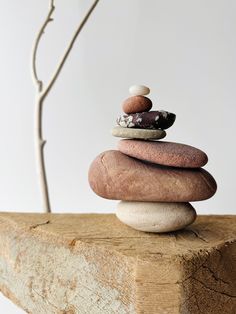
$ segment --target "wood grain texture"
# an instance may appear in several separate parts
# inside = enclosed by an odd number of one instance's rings
[[[153,234],[136,231],[120,223],[113,214],[32,214],[0,213],[0,291],[27,312],[40,314],[61,313],[69,314],[86,313],[124,314],[128,313],[159,314],[185,314],[217,313],[232,314],[236,313],[236,216],[200,216],[193,225],[182,231],[166,234]]]

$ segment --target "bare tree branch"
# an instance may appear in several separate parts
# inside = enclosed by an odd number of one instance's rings
[[[37,167],[37,171],[39,178],[42,196],[44,211],[50,213],[51,211],[46,172],[44,156],[44,148],[47,141],[43,139],[42,128],[43,105],[45,99],[52,88],[58,77],[70,53],[77,38],[88,19],[95,8],[99,1],[100,0],[95,0],[84,17],[81,22],[78,26],[76,31],[69,44],[51,79],[46,87],[44,88],[42,80],[39,79],[37,72],[37,68],[36,63],[38,47],[43,34],[49,22],[53,21],[52,16],[55,9],[54,0],[50,0],[49,11],[45,21],[41,27],[36,38],[33,50],[32,59],[32,66],[33,78],[38,88],[38,93],[36,101],[35,122],[35,147]]]
[[[50,213],[51,212],[51,208],[49,194],[47,179],[45,164],[44,153],[44,149],[46,142],[47,141],[43,139],[42,131],[43,101],[42,101],[39,96],[36,101],[35,114],[35,151],[37,170],[42,196],[43,208],[46,213]]]
[[[45,98],[53,86],[63,67],[69,55],[78,36],[89,18],[91,14],[95,8],[99,1],[100,0],[95,0],[90,8],[79,25],[72,39],[62,58],[57,67],[55,72],[47,86],[42,92],[41,98]]]
[[[46,28],[48,24],[52,21],[53,21],[52,16],[53,13],[55,9],[54,0],[50,0],[49,9],[49,11],[45,20],[38,33],[36,37],[35,42],[33,46],[32,59],[32,70],[33,80],[34,80],[39,92],[41,92],[43,88],[43,84],[42,80],[39,79],[38,75],[36,62],[39,43],[43,34],[44,34]]]

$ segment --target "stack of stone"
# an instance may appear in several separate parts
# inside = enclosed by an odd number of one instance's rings
[[[164,111],[150,111],[152,104],[151,100],[145,96],[150,92],[146,86],[132,86],[130,90],[131,96],[123,104],[124,114],[117,118],[117,126],[111,131],[114,136],[126,138],[118,142],[118,150],[112,150],[101,153],[92,163],[89,172],[89,183],[94,192],[100,196],[108,199],[121,200],[118,205],[116,215],[122,222],[138,230],[152,232],[167,232],[181,229],[192,223],[196,217],[196,211],[189,202],[206,200],[215,194],[217,186],[215,180],[207,171],[201,168],[208,162],[207,156],[203,151],[188,145],[178,143],[158,141],[166,136],[165,130],[175,122],[175,114]]]

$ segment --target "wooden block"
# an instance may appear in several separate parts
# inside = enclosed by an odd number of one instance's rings
[[[196,314],[205,313],[236,314],[236,216],[200,216],[193,225],[182,231],[158,235],[136,231],[122,224],[111,214],[26,214],[0,213],[0,289],[4,294],[28,313],[47,314],[53,313],[70,314],[80,313],[97,314],[124,314],[128,313],[161,314]]]

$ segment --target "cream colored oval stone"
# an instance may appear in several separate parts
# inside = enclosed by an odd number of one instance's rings
[[[151,129],[143,129],[133,128],[129,128],[117,126],[111,130],[112,135],[116,137],[126,138],[137,139],[161,139],[165,137],[166,136],[166,132],[163,130],[158,130],[160,129],[155,130]]]
[[[117,218],[122,222],[127,225],[135,229],[140,231],[160,233],[165,232],[170,232],[182,229],[191,224],[195,221],[196,217],[196,212],[190,203],[174,203],[152,202],[142,202],[122,201],[118,203],[116,214]]]
[[[129,88],[129,93],[133,96],[144,95],[148,95],[150,93],[150,89],[147,87],[143,85],[134,85]]]

